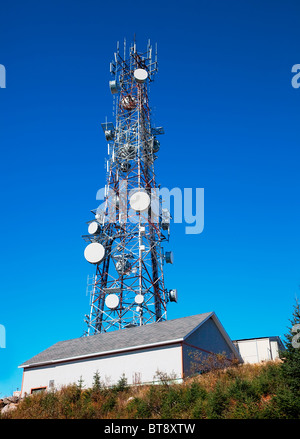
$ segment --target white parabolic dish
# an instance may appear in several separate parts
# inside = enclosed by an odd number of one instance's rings
[[[138,304],[142,304],[144,300],[144,296],[141,294],[137,294],[135,297],[135,302]]]
[[[175,302],[179,301],[178,300],[178,298],[177,289],[172,289],[172,291],[171,289],[169,293],[170,297],[170,301]]]
[[[89,224],[88,231],[91,234],[96,234],[99,228],[99,224],[97,222],[93,221],[93,222]]]
[[[119,303],[119,297],[115,294],[110,294],[106,297],[105,302],[106,306],[111,309],[114,309],[118,307]]]
[[[133,210],[138,211],[143,211],[147,209],[149,207],[150,203],[150,198],[148,194],[146,192],[138,191],[139,192],[135,192],[130,198],[130,204]]]
[[[93,264],[97,264],[100,263],[103,259],[105,254],[105,250],[101,243],[90,243],[86,248],[84,252],[84,256],[87,261]]]
[[[148,72],[144,69],[136,69],[134,72],[134,76],[137,82],[143,83],[147,79],[148,75]]]

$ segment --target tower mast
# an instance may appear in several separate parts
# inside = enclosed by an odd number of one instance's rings
[[[146,53],[137,53],[135,40],[130,47],[128,58],[126,54],[126,44],[124,40],[124,56],[120,56],[119,43],[110,68],[113,78],[109,83],[110,90],[114,98],[116,113],[115,127],[112,122],[104,122],[102,126],[108,146],[107,172],[104,201],[98,208],[92,211],[94,219],[88,222],[88,235],[82,236],[88,244],[85,250],[85,259],[96,266],[96,272],[93,278],[90,300],[90,313],[86,317],[87,328],[86,335],[161,321],[167,319],[167,302],[177,300],[177,290],[166,291],[163,270],[164,263],[173,263],[172,252],[164,252],[163,245],[169,242],[170,215],[162,215],[161,202],[155,174],[154,165],[160,146],[157,136],[164,133],[163,127],[152,127],[149,100],[149,85],[158,69],[156,49],[155,59],[152,58],[152,47],[149,40]]]

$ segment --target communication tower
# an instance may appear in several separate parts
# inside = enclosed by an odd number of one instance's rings
[[[119,42],[110,67],[112,78],[109,84],[115,107],[115,124],[107,121],[101,124],[108,146],[106,183],[103,195],[103,202],[98,208],[91,211],[94,217],[88,224],[88,234],[82,237],[88,244],[85,249],[84,256],[88,262],[95,265],[95,274],[89,279],[90,305],[90,313],[85,315],[87,326],[85,336],[166,320],[168,301],[177,302],[177,291],[165,289],[163,267],[165,263],[173,263],[173,252],[164,250],[164,246],[169,242],[170,228],[170,214],[167,209],[163,209],[155,174],[154,165],[160,146],[158,136],[164,133],[163,127],[152,126],[149,102],[149,86],[153,81],[158,68],[157,57],[157,46],[154,53],[149,40],[146,53],[137,52],[136,43],[130,45],[127,57],[126,44],[124,40],[124,56],[120,54]]]

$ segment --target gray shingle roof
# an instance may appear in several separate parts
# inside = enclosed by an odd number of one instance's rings
[[[184,339],[207,319],[215,313],[212,312],[170,320],[109,332],[86,337],[82,337],[59,342],[55,344],[23,363],[18,367],[27,367],[34,365],[42,364],[88,356],[122,350],[125,350],[155,344]]]

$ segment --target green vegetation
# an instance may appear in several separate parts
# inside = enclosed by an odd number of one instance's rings
[[[164,379],[159,385],[139,386],[127,386],[126,379],[121,377],[118,384],[111,388],[106,388],[101,384],[99,374],[95,373],[93,386],[88,389],[84,389],[84,382],[80,379],[78,383],[65,387],[58,391],[44,392],[31,395],[23,399],[18,405],[17,409],[1,416],[4,418],[27,419],[98,419],[198,419],[274,419],[278,418],[293,419],[300,419],[300,409],[299,392],[293,381],[286,380],[285,362],[267,362],[260,365],[242,365],[229,368],[225,370],[215,370],[186,380],[181,384],[174,384]]]

